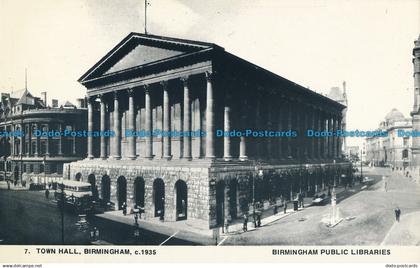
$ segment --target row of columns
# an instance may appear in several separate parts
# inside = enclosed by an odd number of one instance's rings
[[[18,156],[25,155],[28,157],[32,155],[35,156],[36,157],[40,155],[40,149],[41,139],[45,140],[45,156],[50,156],[50,147],[51,139],[49,136],[45,137],[37,137],[33,138],[32,133],[32,128],[34,125],[36,130],[42,130],[41,125],[46,125],[46,131],[49,131],[51,129],[49,124],[33,123],[24,123],[22,124],[16,124],[12,126],[12,130],[15,131],[19,129],[25,133],[25,137],[18,137],[12,136],[12,140],[11,155]],[[57,156],[63,156],[63,138],[61,135],[58,137],[57,150]],[[72,154],[76,155],[76,138],[72,136]],[[63,125],[58,123],[58,131],[63,132]],[[34,147],[34,153],[32,154],[33,140],[35,140]],[[19,144],[19,148],[17,151],[16,145],[17,141]],[[28,125],[29,132],[25,129]],[[28,147],[25,146],[28,145]]]
[[[206,151],[205,158],[210,159],[215,158],[214,151],[214,140],[213,136],[214,132],[214,107],[212,79],[212,74],[206,71],[206,79],[207,83],[206,88],[206,132],[211,134],[206,135]],[[115,134],[112,141],[113,153],[110,157],[117,160],[121,158],[121,133],[119,99],[118,93],[114,92],[114,110],[112,114],[113,122],[113,130]],[[191,105],[190,90],[188,82],[188,77],[182,77],[181,80],[183,84],[183,132],[191,132]],[[170,118],[170,105],[168,81],[162,81],[160,84],[163,90],[163,130],[167,132],[171,131]],[[146,133],[152,133],[152,108],[150,86],[145,84],[144,89],[145,117],[145,129]],[[128,128],[135,131],[135,116],[134,93],[134,89],[128,89]],[[182,159],[192,160],[192,144],[191,135],[183,136],[183,152]],[[106,132],[106,102],[104,96],[100,97],[100,131]],[[148,134],[145,138],[145,154],[142,158],[149,159],[153,158],[153,136]],[[167,135],[163,136],[163,158],[168,160],[172,158],[171,149],[171,137]],[[136,150],[136,140],[134,136],[127,137],[128,143],[128,159],[137,159]],[[88,104],[88,132],[94,132],[94,116],[92,99]],[[106,142],[105,137],[101,137],[100,142],[100,158],[106,159]],[[94,158],[93,149],[93,137],[88,137],[88,159]]]
[[[258,159],[262,154],[260,141],[264,139],[266,151],[265,156],[270,157],[277,155],[281,159],[297,158],[306,159],[323,159],[340,157],[341,140],[338,136],[318,138],[314,137],[306,137],[306,129],[335,132],[341,124],[339,116],[321,109],[310,106],[301,109],[297,108],[302,104],[288,101],[280,109],[280,113],[275,111],[277,103],[268,103],[266,107],[268,112],[266,125],[266,129],[296,130],[300,133],[298,137],[278,138],[278,142],[274,142],[273,138],[265,138],[257,141],[256,152]],[[211,72],[206,72],[206,128],[205,159],[215,159],[215,120],[212,76]],[[121,125],[119,103],[119,96],[115,91],[114,96],[114,112],[112,113],[113,127],[115,134],[111,143],[113,154],[109,156],[114,159],[121,159]],[[190,90],[187,76],[180,79],[183,84],[183,132],[191,132],[191,105]],[[160,84],[163,91],[163,128],[165,132],[171,131],[170,118],[170,104],[168,82],[163,80]],[[152,133],[152,106],[149,85],[144,85],[145,113],[145,132]],[[225,132],[231,131],[232,96],[226,94],[223,114],[224,120],[223,128]],[[128,89],[128,129],[135,130],[135,118],[134,89]],[[249,125],[248,116],[251,110],[247,99],[243,97],[238,120],[241,127]],[[192,143],[191,136],[183,137],[183,150],[182,159],[192,160]],[[239,137],[239,160],[245,160],[249,159],[247,147],[250,138]],[[104,96],[100,98],[100,131],[106,131],[106,102]],[[223,140],[223,158],[228,161],[232,159],[232,148],[231,137],[225,136]],[[171,137],[163,136],[163,159],[172,159],[171,148]],[[142,158],[153,159],[153,138],[150,134],[145,139],[145,154]],[[128,159],[136,159],[136,137],[127,137],[128,143]],[[255,109],[256,118],[255,128],[261,129],[261,98],[257,98]],[[93,104],[91,100],[88,105],[88,130],[93,132],[94,122]],[[100,137],[100,158],[107,159],[105,137]],[[94,158],[93,149],[93,138],[88,136],[88,158]]]
[[[246,107],[240,111],[239,121],[242,126],[250,125],[247,115],[251,112],[255,112],[256,116],[255,126],[256,130],[296,130],[299,132],[299,137],[254,138],[253,142],[256,146],[255,150],[256,158],[260,158],[263,155],[269,158],[273,157],[283,159],[298,158],[317,159],[337,158],[341,156],[340,147],[341,149],[342,138],[336,136],[328,137],[307,137],[305,133],[307,129],[312,129],[318,131],[327,131],[335,133],[341,125],[341,120],[339,116],[321,109],[309,106],[302,109],[294,109],[294,103],[290,102],[285,102],[283,106],[277,110],[273,110],[276,108],[271,102],[270,97],[268,103],[265,104],[268,112],[265,127],[262,126],[261,109],[262,104],[260,99],[257,95],[257,100],[254,111],[249,110],[247,100],[243,100],[242,107]],[[231,98],[228,94],[226,97],[224,111],[224,132],[231,132]],[[239,160],[248,160],[247,145],[249,142],[250,137],[239,137]],[[231,148],[231,137],[225,135],[224,140],[224,151],[223,158],[228,161],[232,159]],[[264,145],[267,149],[265,153],[260,153]],[[273,139],[278,139],[275,143]],[[243,126],[241,129],[246,130]]]

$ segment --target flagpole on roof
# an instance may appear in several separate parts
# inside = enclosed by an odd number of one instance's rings
[[[144,1],[145,6],[144,7],[145,12],[144,19],[145,17],[144,26],[144,31],[146,35],[147,33],[147,0]]]
[[[27,90],[27,68],[25,68],[25,90]]]

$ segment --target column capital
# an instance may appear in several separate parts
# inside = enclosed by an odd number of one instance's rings
[[[133,88],[129,88],[128,87],[127,92],[129,96],[133,96],[134,94],[134,89]]]
[[[113,94],[114,100],[118,100],[119,96],[119,95],[118,91],[114,91]]]
[[[206,71],[205,73],[206,79],[209,83],[210,82],[214,79],[214,73],[210,71]]]
[[[149,94],[150,92],[150,86],[146,84],[144,85],[143,86],[145,93]]]
[[[185,77],[181,77],[180,79],[182,82],[184,87],[187,87],[188,85],[189,77],[187,76],[183,76]]]
[[[162,80],[164,81],[160,81],[159,83],[163,88],[165,91],[168,87],[168,81],[166,80]]]

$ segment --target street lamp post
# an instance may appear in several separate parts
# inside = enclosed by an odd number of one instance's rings
[[[42,164],[43,164],[44,177],[44,181],[45,187],[47,187],[46,174],[46,156],[44,155]]]
[[[64,244],[64,183],[62,183],[61,186],[61,195],[60,199],[61,205],[60,204],[61,221],[61,239],[63,246]],[[45,170],[45,167],[44,168]]]

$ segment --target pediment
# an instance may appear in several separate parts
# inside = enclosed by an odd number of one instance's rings
[[[136,33],[131,33],[125,38],[82,76],[78,81],[82,83],[89,80],[125,71],[134,68],[147,65],[174,58],[191,53],[193,53],[213,46],[213,44],[187,40],[140,34]]]

